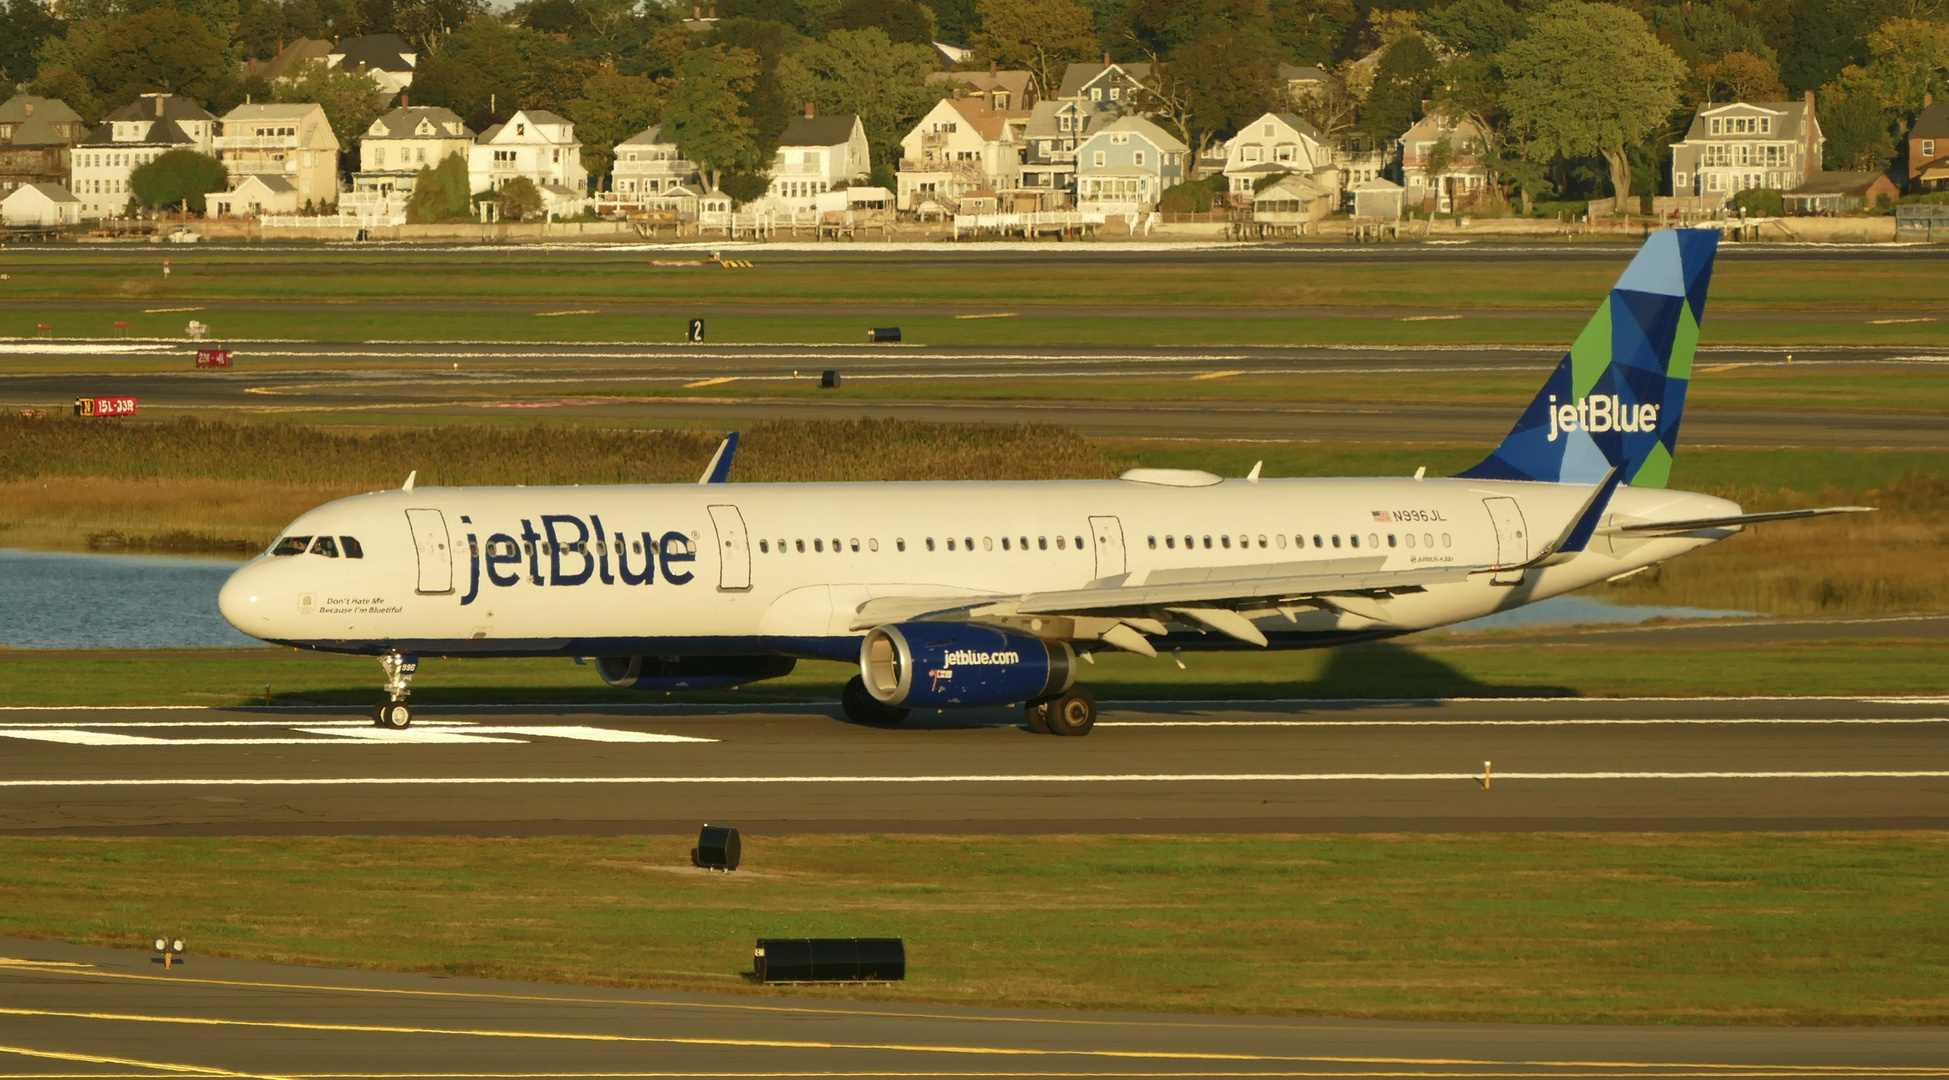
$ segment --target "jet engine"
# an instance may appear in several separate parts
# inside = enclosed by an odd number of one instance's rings
[[[617,688],[648,691],[699,690],[722,689],[789,674],[795,667],[795,658],[779,656],[623,656],[596,658],[596,668],[605,682]]]
[[[899,707],[973,707],[1032,701],[1058,695],[1075,683],[1075,653],[1065,641],[1052,641],[991,627],[967,624],[918,622],[881,626],[870,631],[862,642],[860,660],[864,684],[871,696],[883,704]]]

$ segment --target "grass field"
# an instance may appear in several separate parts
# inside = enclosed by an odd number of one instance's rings
[[[1635,646],[1595,639],[1569,650],[1474,634],[1324,651],[1262,653],[1254,651],[1186,654],[1184,671],[1166,658],[1152,660],[1105,649],[1079,674],[1081,682],[1104,701],[1380,698],[1470,696],[1684,696],[1730,694],[1949,694],[1949,646],[1931,640],[1815,641],[1785,645]],[[382,680],[375,659],[274,649],[198,650],[0,651],[0,706],[157,705],[249,706],[269,701],[279,705],[338,705],[354,712],[376,701]],[[836,707],[840,687],[858,668],[829,662],[803,660],[791,676],[721,693],[669,695],[616,690],[602,683],[594,668],[564,659],[423,659],[412,689],[420,705],[507,703],[626,704],[709,701],[738,703],[817,702]]]
[[[401,838],[0,838],[0,932],[132,948],[165,926],[202,955],[592,984],[765,993],[747,982],[753,940],[770,936],[901,936],[908,943],[909,981],[893,987],[823,990],[848,997],[1020,1006],[1490,1021],[1749,1024],[1934,1024],[1949,1021],[1949,925],[1940,916],[1949,834],[1883,832],[1856,834],[1054,837],[807,836],[746,838],[743,869],[725,876],[688,869],[689,837]]]

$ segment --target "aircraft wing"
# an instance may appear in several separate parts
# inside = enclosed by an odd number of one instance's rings
[[[1705,529],[1724,528],[1735,528],[1757,523],[1842,514],[1873,512],[1878,508],[1851,506],[1842,506],[1734,515],[1721,517],[1670,521],[1647,522],[1609,526],[1597,531],[1610,535],[1638,537],[1672,536]]]

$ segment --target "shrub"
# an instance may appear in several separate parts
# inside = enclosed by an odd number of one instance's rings
[[[407,208],[408,221],[414,223],[430,223],[471,218],[470,183],[465,156],[456,151],[434,167],[422,168],[417,175]]]
[[[1776,190],[1761,188],[1753,188],[1740,191],[1734,195],[1731,201],[1733,206],[1751,216],[1776,217],[1784,215],[1784,205],[1782,193]]]
[[[192,150],[170,150],[130,173],[130,190],[135,200],[152,209],[180,206],[201,214],[206,208],[205,197],[207,193],[228,190],[228,173],[224,166],[216,159]]]

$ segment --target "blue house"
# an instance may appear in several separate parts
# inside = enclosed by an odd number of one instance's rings
[[[1091,133],[1077,148],[1077,200],[1080,209],[1112,212],[1155,208],[1163,191],[1183,180],[1186,176],[1188,147],[1150,120],[1128,114]]]

